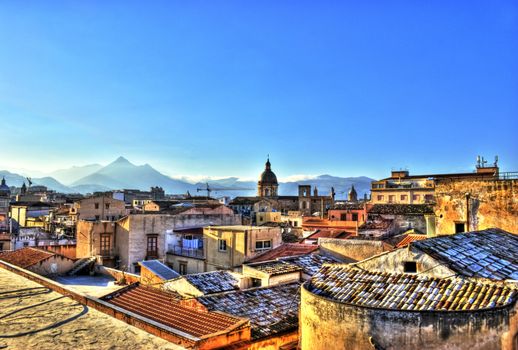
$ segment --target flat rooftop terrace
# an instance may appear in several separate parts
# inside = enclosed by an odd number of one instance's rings
[[[88,276],[90,275],[80,275],[78,276],[57,276],[54,280],[70,289],[86,294],[86,295],[98,298],[125,287],[115,284],[115,279],[110,276],[102,275]]]
[[[15,349],[37,349],[41,350],[76,349],[179,349],[183,348],[79,303],[52,290],[6,269],[0,267],[0,310],[2,310],[0,317],[0,348]]]

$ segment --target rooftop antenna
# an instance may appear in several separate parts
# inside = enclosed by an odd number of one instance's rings
[[[494,167],[497,167],[498,165],[498,161],[499,159],[497,154],[495,157]]]
[[[28,181],[29,187],[31,187],[32,183],[31,178],[30,177],[26,177],[26,178]]]

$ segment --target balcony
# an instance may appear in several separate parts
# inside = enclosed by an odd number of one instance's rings
[[[169,244],[167,253],[170,254],[179,256],[190,257],[200,259],[204,259],[204,249],[185,248],[181,246]]]

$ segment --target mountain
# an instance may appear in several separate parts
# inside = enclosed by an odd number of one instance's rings
[[[350,188],[354,185],[360,199],[365,193],[368,194],[370,190],[372,179],[364,176],[358,177],[339,177],[328,175],[322,175],[298,181],[288,182],[279,182],[279,195],[298,195],[298,185],[311,185],[313,190],[317,186],[319,195],[329,195],[332,187],[334,187],[337,199],[345,199]],[[251,181],[241,181],[237,178],[232,177],[223,179],[209,180],[209,186],[215,189],[220,188],[224,190],[218,190],[213,192],[213,196],[255,196],[257,191],[257,182]],[[207,183],[197,183],[196,187],[201,188],[205,188]],[[230,188],[240,190],[227,190]]]
[[[99,164],[89,164],[91,165],[79,166],[74,166],[70,168],[66,169],[62,169],[54,171],[49,174],[47,174],[60,182],[64,184],[71,184],[75,181],[94,173],[103,167]]]
[[[136,189],[148,191],[153,186],[160,186],[169,194],[177,194],[189,192],[193,195],[206,195],[206,182],[200,182],[193,184],[183,180],[174,179],[159,172],[147,164],[138,166],[133,164],[124,157],[119,157],[113,162],[103,167],[97,164],[58,170],[52,173],[62,179],[72,180],[75,176],[86,175],[66,185],[50,176],[31,179],[34,185],[43,185],[52,190],[65,193],[89,193],[119,189]],[[335,190],[337,199],[344,199],[353,183],[360,198],[369,193],[372,179],[367,177],[339,177],[328,175],[322,175],[311,178],[305,178],[299,181],[289,181],[279,183],[279,195],[298,195],[298,185],[311,185],[313,190],[316,185],[320,195],[328,195],[332,186]],[[236,177],[229,177],[215,180],[208,180],[209,185],[214,191],[210,194],[215,197],[224,196],[234,197],[239,196],[256,196],[257,181],[243,181]],[[18,174],[7,171],[0,171],[0,177],[5,176],[8,185],[20,187],[26,178]]]
[[[353,184],[358,194],[358,198],[362,198],[365,194],[369,194],[372,181],[376,181],[374,179],[363,176],[357,177],[339,177],[328,175],[321,175],[314,178],[293,182],[279,183],[279,195],[293,195],[298,193],[298,185],[312,185],[312,191],[316,185],[319,195],[326,195],[330,193],[331,187],[334,187],[337,199],[345,199],[350,188]]]
[[[89,185],[98,185],[114,189],[131,189],[148,190],[153,186],[159,186],[163,188],[166,193],[184,193],[188,190],[192,193],[196,191],[196,186],[183,181],[173,179],[167,176],[162,174],[153,168],[148,164],[138,166],[133,164],[123,157],[119,157],[113,162],[91,174],[84,177],[72,183],[73,187]]]
[[[69,187],[64,185],[52,177],[48,177],[38,178],[32,178],[33,185],[41,185],[45,186],[49,189],[62,193],[70,193],[79,192]]]
[[[49,189],[64,193],[77,193],[78,191],[74,189],[64,185],[55,179],[51,177],[44,177],[42,178],[31,178],[32,185],[40,185],[45,186]],[[0,177],[5,177],[8,186],[13,186],[20,187],[24,182],[28,185],[27,177],[7,171],[0,171]]]

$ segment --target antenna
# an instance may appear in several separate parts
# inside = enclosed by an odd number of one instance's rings
[[[28,181],[29,187],[31,187],[32,183],[31,178],[30,177],[26,177],[26,178]]]

